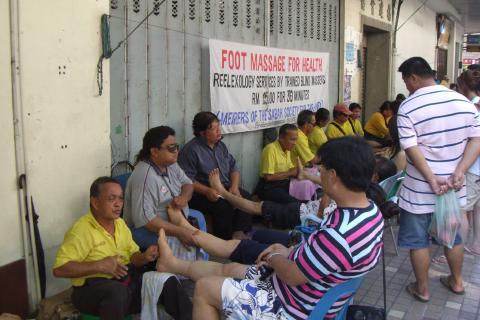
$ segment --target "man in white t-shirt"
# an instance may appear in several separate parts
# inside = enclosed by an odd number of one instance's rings
[[[398,69],[411,95],[400,106],[397,119],[400,142],[407,155],[406,177],[399,193],[399,204],[401,211],[398,242],[401,247],[410,249],[411,262],[417,281],[408,285],[407,291],[418,300],[424,302],[429,301],[430,295],[428,286],[429,252],[429,238],[428,229],[432,215],[435,211],[435,196],[443,194],[453,187],[462,206],[465,201],[466,195],[464,174],[480,153],[480,122],[475,107],[463,95],[436,84],[432,69],[423,58],[413,57],[402,63]],[[461,237],[457,235],[452,249],[445,247],[445,252],[451,272],[450,276],[440,278],[441,283],[455,294],[464,294],[464,289],[461,269],[463,262],[463,246]]]

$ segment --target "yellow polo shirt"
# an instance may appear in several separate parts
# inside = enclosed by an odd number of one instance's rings
[[[294,167],[294,166],[291,160],[290,151],[283,151],[283,150],[278,140],[277,140],[265,146],[262,152],[260,166],[260,176],[262,177],[266,174],[274,174],[287,171]]]
[[[349,122],[345,121],[342,126],[338,123],[334,121],[333,121],[327,125],[326,135],[329,140],[332,139],[341,137],[346,136],[353,136],[354,134]],[[333,123],[335,123],[342,128],[343,132],[338,129]]]
[[[64,240],[57,254],[53,268],[61,267],[68,262],[72,261],[77,262],[89,262],[98,261],[106,257],[118,255],[122,263],[126,265],[130,262],[130,258],[134,253],[139,252],[139,246],[133,241],[131,232],[123,219],[119,218],[115,220],[115,236],[113,237],[99,224],[90,211],[83,216],[69,229],[65,235]],[[77,278],[71,278],[72,286],[82,286],[87,278],[99,277],[110,278],[113,276],[106,274],[93,274],[88,276]]]
[[[353,124],[354,130],[352,129],[355,135],[360,136],[364,136],[364,131],[362,127],[362,125],[359,119],[354,119],[356,120],[349,119],[348,121],[350,125],[351,128]],[[350,122],[351,120],[351,124]]]
[[[381,138],[383,138],[389,134],[389,129],[388,131],[387,124],[389,119],[385,119],[381,113],[379,112],[374,112],[366,124],[364,129],[369,133],[374,136]]]
[[[326,135],[324,130],[318,126],[315,126],[312,132],[308,137],[309,145],[310,149],[314,155],[316,154],[318,150],[321,146],[322,145],[328,141],[328,139]]]
[[[297,156],[301,161],[303,165],[312,160],[315,156],[310,149],[309,145],[308,138],[305,134],[305,133],[300,130],[298,130],[298,136],[296,144],[291,153],[291,160],[293,165],[296,166],[297,164],[297,160],[296,162]]]

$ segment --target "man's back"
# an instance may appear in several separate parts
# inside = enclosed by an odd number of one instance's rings
[[[398,114],[398,127],[400,140],[403,150],[413,146],[418,146],[429,166],[435,175],[447,178],[451,175],[462,158],[465,147],[469,137],[480,136],[477,112],[472,104],[463,96],[442,86],[435,85],[419,89],[401,104]],[[403,209],[413,213],[428,213],[434,211],[434,194],[430,186],[421,173],[412,164],[407,158],[407,174],[399,195],[400,205]],[[462,188],[457,194],[461,202],[465,198],[465,188]]]

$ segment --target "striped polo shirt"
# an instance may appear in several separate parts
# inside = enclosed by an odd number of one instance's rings
[[[383,220],[381,213],[374,203],[370,202],[369,207],[360,209],[354,208],[338,208],[324,219],[318,231],[314,233],[301,245],[290,253],[289,259],[294,261],[297,266],[308,280],[306,284],[295,286],[286,285],[275,273],[271,278],[276,292],[284,308],[290,316],[296,319],[306,319],[323,295],[331,288],[352,278],[361,276],[374,268],[378,261],[382,246]],[[336,313],[350,297],[344,297],[333,305],[326,318],[334,318]]]
[[[397,120],[401,147],[405,150],[417,145],[435,175],[447,178],[451,175],[462,158],[468,138],[480,136],[480,123],[476,109],[472,103],[462,95],[439,85],[434,85],[419,89],[402,103],[399,109]],[[434,212],[435,202],[435,196],[428,182],[407,157],[406,176],[399,194],[399,206],[410,213],[422,214]],[[466,195],[466,189],[464,185],[457,193],[461,206],[465,205]]]

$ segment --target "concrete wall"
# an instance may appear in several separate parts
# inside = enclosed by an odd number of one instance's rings
[[[16,2],[18,6],[18,30],[13,30],[13,35],[17,35],[19,40],[19,77],[20,101],[12,107],[10,69],[10,34],[8,1],[0,1],[0,8],[0,65],[3,71],[0,76],[0,100],[2,104],[0,111],[0,141],[2,148],[0,159],[0,182],[2,222],[0,226],[0,266],[21,256],[20,229],[16,185],[15,155],[13,132],[12,110],[18,110],[21,131],[16,142],[22,145],[24,152],[17,157],[24,158],[19,172],[26,174],[29,193],[33,200],[39,218],[39,227],[45,251],[47,272],[47,296],[69,285],[67,281],[56,281],[51,278],[51,269],[56,252],[65,232],[76,219],[88,210],[88,195],[89,187],[94,178],[100,175],[109,175],[110,161],[109,119],[110,115],[109,92],[109,64],[104,62],[104,77],[105,91],[103,96],[98,96],[96,66],[101,53],[100,28],[100,15],[108,12],[109,1],[65,1],[59,0],[41,1],[29,0]]]
[[[12,100],[12,93],[10,64],[11,60],[10,45],[10,10],[8,1],[0,1],[0,8],[0,53],[0,91],[0,99],[1,103],[0,112],[0,144],[2,148],[0,155],[0,210],[1,214],[0,233],[0,266],[2,266],[19,259],[23,256],[22,236],[20,222],[19,206],[17,192],[16,170]]]

